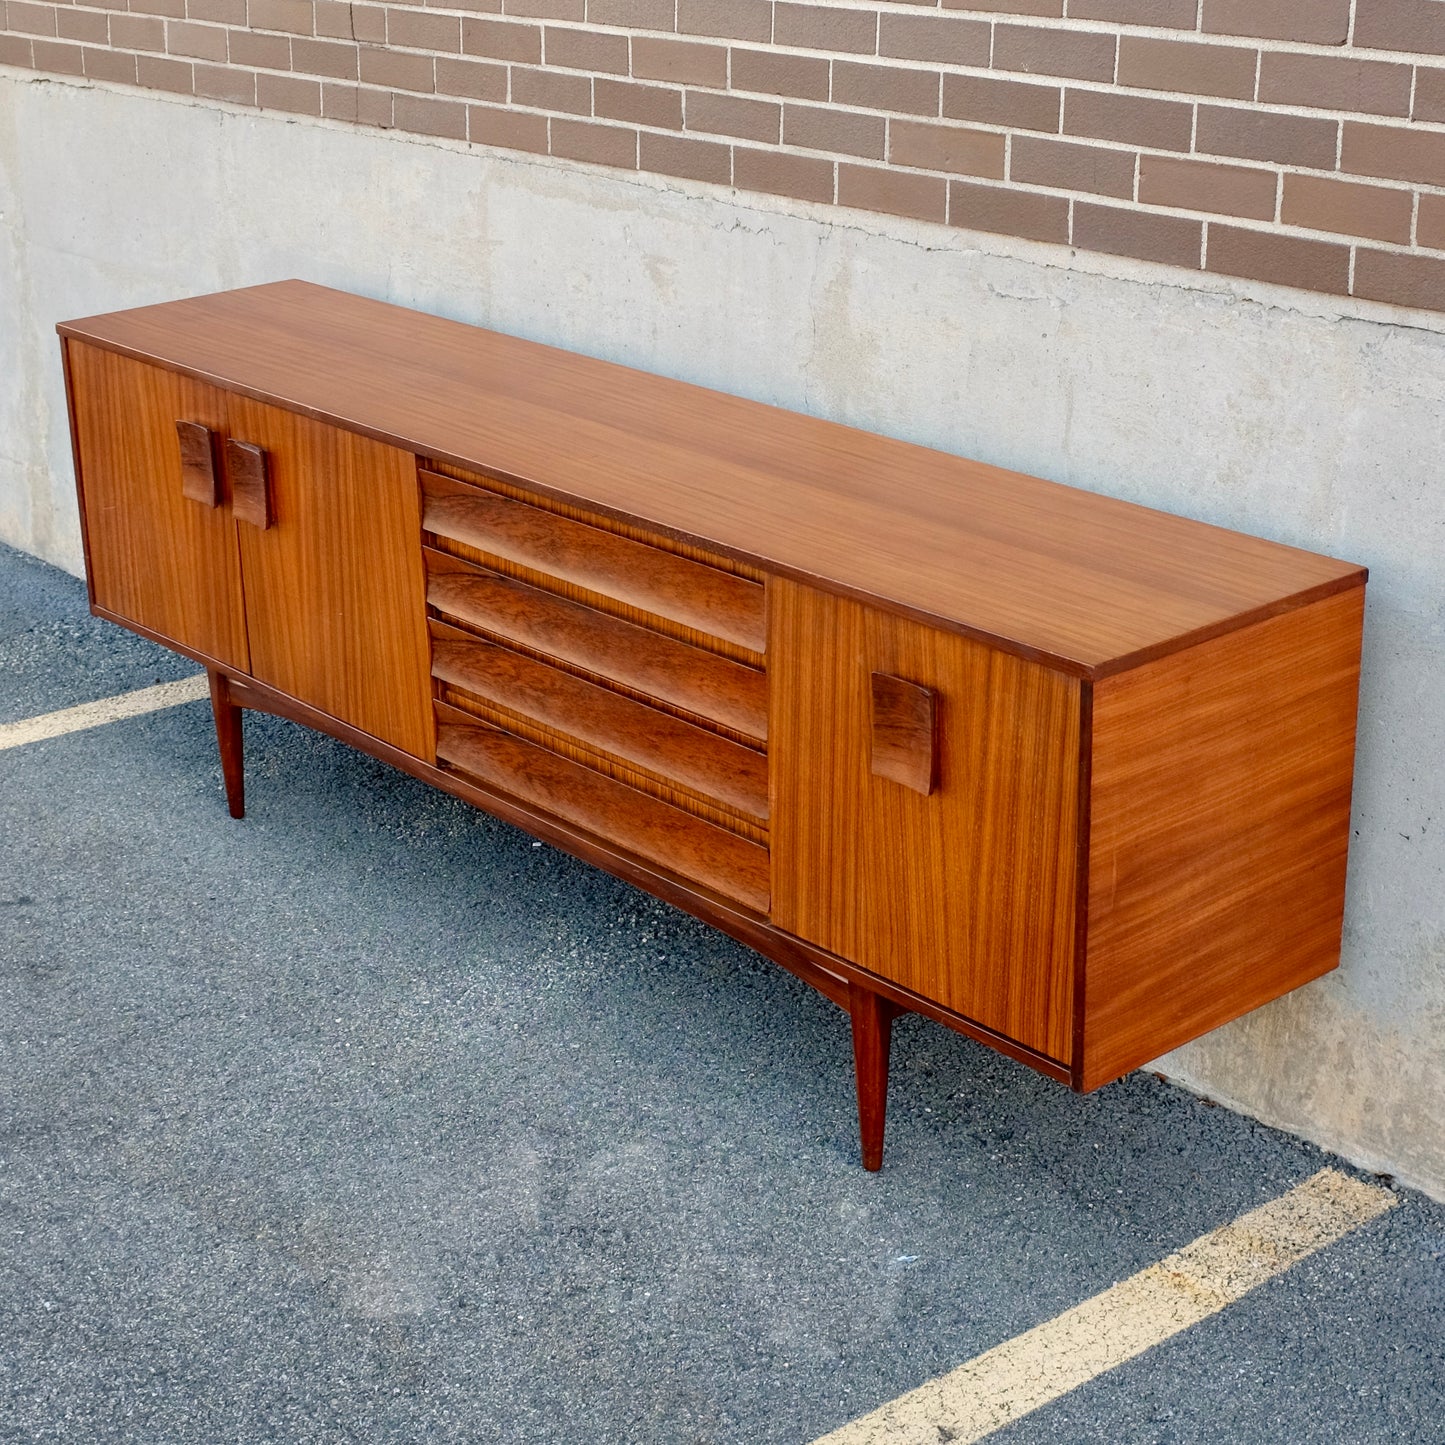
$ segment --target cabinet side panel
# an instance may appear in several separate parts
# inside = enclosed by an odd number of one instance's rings
[[[253,673],[258,679],[378,739],[428,761],[436,757],[417,474],[414,456],[389,446],[243,397],[230,398],[231,437],[265,449],[274,520],[265,530],[239,522]]]
[[[225,398],[219,391],[191,379],[71,340],[68,349],[74,435],[92,600],[98,607],[229,666],[245,671],[248,659],[235,528],[229,508],[206,506],[183,495],[177,421],[192,421],[220,434],[225,425]]]
[[[1078,681],[978,643],[789,582],[769,582],[775,924],[1062,1063],[1071,1057],[1079,712]],[[873,674],[884,674],[933,692],[936,701],[937,773],[931,794],[873,773]]]
[[[1352,782],[1364,590],[1362,586],[1096,684],[1094,697],[1087,967],[1082,1084],[1097,1086],[1336,967],[1339,957]]]

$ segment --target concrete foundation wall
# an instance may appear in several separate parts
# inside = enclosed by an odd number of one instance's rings
[[[54,325],[58,319],[294,275],[367,293],[1346,557],[1372,568],[1344,966],[1335,974],[1162,1060],[1159,1067],[1188,1086],[1445,1197],[1445,487],[1445,338],[1438,318],[1235,283],[1181,287],[1177,273],[1057,251],[915,224],[536,160],[468,152],[445,143],[264,116],[0,70],[0,537],[78,572],[81,561]]]

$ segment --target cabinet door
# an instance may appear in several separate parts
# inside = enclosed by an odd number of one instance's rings
[[[264,529],[238,515],[252,676],[370,735],[423,759],[435,756],[416,460],[391,446],[234,395],[228,403],[231,440],[260,448],[265,454],[272,520]]]
[[[787,581],[769,582],[773,804],[773,920],[783,928],[1063,1064],[1071,1056],[1080,694],[1078,681],[967,639]]]
[[[228,506],[211,506],[183,495],[177,421],[192,421],[220,434],[225,425],[226,397],[216,389],[177,374],[75,341],[67,342],[67,355],[91,594],[96,605],[190,651],[239,670],[247,669],[248,657],[235,526]]]

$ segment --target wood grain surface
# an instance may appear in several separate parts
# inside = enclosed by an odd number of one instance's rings
[[[1339,956],[1349,823],[1364,589],[1359,588],[1096,685],[1094,702],[1087,954],[1081,1086],[1090,1089],[1335,967]]]
[[[725,552],[768,571],[877,601],[1084,676],[1100,676],[1359,582],[1357,566],[1068,487],[293,280],[68,323],[61,333],[137,355],[464,466],[479,467],[565,500]]]
[[[646,696],[660,699],[703,719],[712,719],[759,743],[767,736],[767,679],[764,673],[509,578],[505,578],[428,548],[426,554],[428,603],[440,613],[547,656],[557,658],[605,679],[615,679]]]
[[[734,743],[714,733],[537,660],[439,623],[433,622],[433,677],[607,754],[689,788],[766,826],[769,813],[766,755]]]
[[[238,526],[254,676],[357,728],[420,757],[432,756],[434,732],[418,495],[414,458],[387,446],[242,397],[229,402],[231,439],[265,450],[274,523],[271,527]]]
[[[1078,681],[962,638],[786,581],[770,585],[773,815],[774,923],[1049,1057],[1066,1063],[1071,1055],[1078,756],[1080,705]],[[907,678],[937,694],[939,747],[937,788],[930,797],[872,772],[871,677],[876,671]]]
[[[876,776],[888,778],[927,796],[934,790],[937,778],[937,695],[930,689],[884,673],[874,673],[871,678],[871,771]]]
[[[438,759],[470,776],[577,826],[617,847],[652,861],[764,914],[768,903],[768,850],[509,734],[479,724],[466,714],[439,704]]]
[[[235,523],[228,507],[217,508],[185,495],[177,421],[188,421],[210,432],[225,430],[227,400],[222,393],[182,376],[72,341],[68,349],[77,466],[86,528],[89,585],[94,604],[219,662],[245,671],[249,660]]]
[[[424,527],[430,533],[459,540],[490,554],[726,640],[758,654],[765,648],[764,585],[589,525],[431,473],[423,471]]]

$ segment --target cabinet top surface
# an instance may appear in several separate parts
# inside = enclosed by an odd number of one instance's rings
[[[64,323],[62,335],[136,356],[436,458],[447,459],[722,550],[773,571],[875,601],[1088,676],[1102,675],[1365,580],[1359,566],[910,444],[305,282],[287,281]]]

